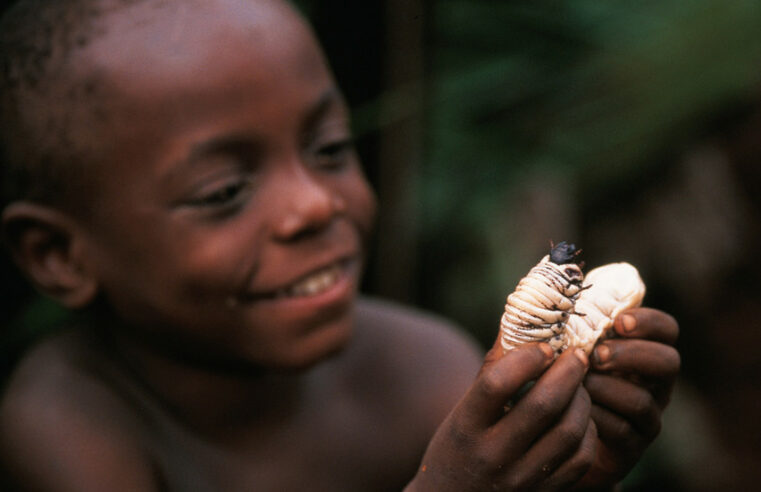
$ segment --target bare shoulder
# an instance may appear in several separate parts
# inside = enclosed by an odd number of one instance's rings
[[[0,406],[0,455],[5,473],[22,489],[47,490],[152,490],[151,468],[147,458],[143,456],[136,435],[136,421],[119,398],[97,374],[98,369],[90,364],[76,335],[66,334],[43,342],[24,357],[6,387]]]
[[[379,378],[403,394],[395,396],[405,398],[422,411],[427,411],[434,418],[443,418],[461,397],[473,381],[482,362],[483,352],[476,342],[459,327],[442,317],[413,308],[378,299],[364,298],[358,304],[358,345],[367,360],[365,368],[374,372],[374,378]]]
[[[385,345],[390,349],[413,351],[417,358],[434,361],[445,355],[453,363],[464,362],[471,365],[474,361],[481,362],[482,350],[471,336],[451,321],[438,315],[412,307],[376,298],[363,297],[358,304],[358,323],[366,336],[377,344]]]

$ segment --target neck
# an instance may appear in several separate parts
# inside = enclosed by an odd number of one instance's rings
[[[244,428],[272,427],[294,418],[306,395],[306,390],[319,379],[314,370],[307,372],[291,372],[267,370],[256,367],[238,367],[224,366],[208,361],[193,360],[176,354],[167,354],[159,348],[145,344],[119,330],[110,333],[108,342],[114,357],[114,363],[125,368],[127,376],[138,384],[175,418],[185,426],[208,435],[234,434]]]

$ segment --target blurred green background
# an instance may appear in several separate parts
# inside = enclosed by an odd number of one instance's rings
[[[680,322],[683,375],[666,418],[663,435],[626,482],[623,490],[751,490],[759,481],[761,399],[758,309],[761,299],[756,255],[761,209],[761,2],[745,0],[577,1],[395,0],[356,2],[304,0],[298,3],[313,23],[352,108],[359,148],[382,205],[364,291],[429,309],[456,320],[486,347],[494,340],[506,295],[554,241],[569,240],[582,247],[587,265],[626,260],[638,266],[649,288],[645,304],[672,312]],[[51,303],[34,297],[4,257],[2,264],[2,358],[5,374],[31,340],[55,326],[66,315]]]

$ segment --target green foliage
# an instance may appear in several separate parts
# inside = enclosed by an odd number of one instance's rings
[[[484,322],[484,339],[492,335],[483,307],[494,304],[493,293],[511,289],[512,284],[542,253],[525,244],[526,229],[519,230],[511,217],[525,210],[525,189],[533,183],[546,183],[567,199],[569,208],[582,208],[600,192],[649,173],[662,164],[663,154],[703,131],[712,117],[726,105],[749,99],[761,86],[761,3],[745,0],[644,1],[640,2],[583,0],[571,2],[554,0],[497,2],[485,0],[440,0],[433,3],[434,37],[430,48],[432,59],[427,106],[428,154],[421,184],[424,244],[450,249],[446,265],[436,265],[437,257],[426,257],[426,289],[437,291],[429,297],[442,300],[436,307],[468,324]],[[578,223],[569,223],[564,230],[578,234]],[[467,265],[474,280],[468,281],[462,265]],[[550,235],[546,240],[575,239]],[[463,300],[463,286],[470,295]]]
[[[483,193],[504,192],[515,171],[538,162],[553,162],[582,178],[587,189],[640,170],[666,144],[701,125],[700,118],[757,88],[761,75],[761,4],[749,1],[727,2],[716,0],[651,2],[545,1],[491,2],[442,0],[436,3],[436,41],[432,47],[435,58],[432,80],[430,169],[433,177],[468,174]],[[449,193],[433,192],[432,202]],[[473,165],[483,172],[473,173]]]

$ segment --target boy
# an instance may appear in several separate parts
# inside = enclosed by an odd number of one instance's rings
[[[546,345],[531,345],[502,357],[492,350],[483,362],[475,346],[441,320],[403,308],[357,297],[358,279],[375,205],[351,145],[347,110],[310,30],[293,9],[279,0],[153,1],[55,0],[19,7],[5,21],[3,126],[7,176],[15,181],[3,213],[4,232],[16,260],[38,289],[70,308],[88,312],[81,322],[29,352],[12,377],[0,410],[0,444],[5,470],[18,487],[39,490],[279,490],[487,490],[610,486],[628,471],[655,435],[679,365],[672,347],[678,327],[668,315],[648,309],[635,310],[616,321],[623,339],[606,342],[590,363],[583,353],[567,352],[552,364]],[[508,412],[505,405],[528,381],[538,381]]]

